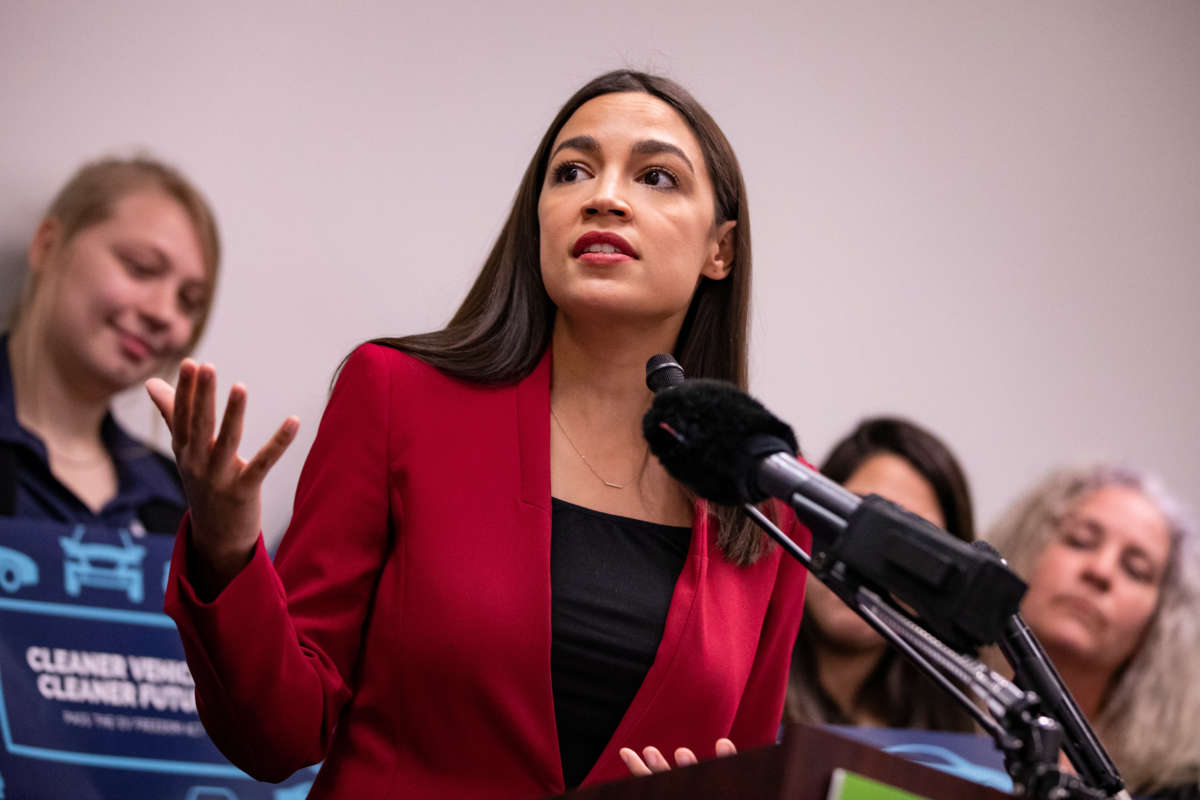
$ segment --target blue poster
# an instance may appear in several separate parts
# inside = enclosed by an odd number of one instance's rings
[[[844,736],[862,741],[886,752],[1004,792],[1011,792],[1013,788],[1012,780],[1005,770],[1003,756],[991,739],[982,735],[919,730],[831,725],[829,729]]]
[[[315,772],[305,769],[280,785],[257,782],[227,761],[209,740],[196,713],[193,681],[173,622],[161,611],[174,538],[92,526],[0,519],[0,800],[152,797],[164,800],[296,800],[305,797]]]

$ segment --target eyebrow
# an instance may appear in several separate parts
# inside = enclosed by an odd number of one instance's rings
[[[668,142],[652,139],[646,139],[635,143],[632,149],[633,153],[639,155],[654,155],[664,153],[674,154],[684,161],[690,171],[694,172],[694,168],[690,160],[681,148]]]
[[[681,148],[668,142],[655,139],[644,139],[635,143],[632,148],[632,153],[638,155],[653,155],[665,153],[676,155],[687,165],[688,169],[694,173],[694,167],[691,161]],[[551,154],[551,159],[562,150],[569,148],[588,153],[599,153],[601,149],[599,142],[592,136],[583,135],[569,138],[560,143]]]

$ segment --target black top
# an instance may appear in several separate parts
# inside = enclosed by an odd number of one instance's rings
[[[96,513],[91,510],[51,473],[44,443],[37,435],[20,425],[16,415],[7,334],[0,337],[0,516],[73,523],[97,524],[115,528],[126,528],[137,534],[144,532],[174,534],[186,507],[178,476],[173,462],[133,438],[120,427],[111,414],[106,415],[101,426],[101,439],[115,463],[118,481],[117,494]]]
[[[582,782],[611,738],[653,662],[663,633],[671,598],[688,553],[692,528],[659,524],[607,514],[553,499],[551,557],[552,625],[551,670],[558,738],[566,786],[573,787]]]

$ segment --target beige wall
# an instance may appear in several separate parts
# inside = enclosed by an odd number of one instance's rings
[[[360,339],[438,327],[461,299],[501,221],[525,162],[554,110],[576,86],[599,71],[626,65],[663,72],[690,87],[722,123],[743,160],[753,208],[756,264],[753,383],[761,397],[796,428],[810,457],[817,458],[865,413],[903,412],[939,431],[960,453],[974,482],[982,522],[989,522],[1015,493],[1058,461],[1096,455],[1125,457],[1155,468],[1194,505],[1200,498],[1200,320],[1200,4],[1193,2],[1073,2],[585,3],[262,3],[56,2],[0,0],[0,294],[12,294],[26,237],[53,191],[85,156],[146,146],[192,173],[217,205],[228,254],[215,317],[198,355],[250,387],[248,438],[258,444],[288,412],[303,417],[302,438],[267,482],[266,528],[275,535],[285,526],[296,479],[337,361]],[[136,393],[120,402],[120,415],[141,432],[152,428],[150,406]]]

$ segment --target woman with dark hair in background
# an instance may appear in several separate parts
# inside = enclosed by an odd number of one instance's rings
[[[974,731],[973,719],[940,688],[886,643],[873,629],[821,583],[812,580],[807,589],[806,612],[793,656],[786,714],[787,721],[814,724],[843,724],[958,731]],[[904,419],[881,417],[866,420],[834,447],[820,471],[859,495],[878,494],[930,520],[965,542],[974,540],[972,506],[966,477],[951,451],[932,433]]]
[[[85,164],[58,193],[32,237],[28,250],[29,272],[8,333],[0,337],[0,516],[55,522],[95,524],[141,532],[174,533],[184,512],[184,500],[172,462],[126,434],[109,411],[113,396],[174,365],[193,348],[204,329],[213,298],[219,258],[219,241],[213,214],[205,200],[183,175],[165,164],[146,158],[113,159]]]
[[[1030,584],[1020,611],[1050,657],[1134,795],[1162,798],[1200,798],[1200,687],[1193,665],[1200,652],[1200,532],[1156,479],[1128,465],[1097,463],[1055,470],[1014,503],[989,532],[987,539]]]
[[[720,736],[753,745],[773,742],[783,704],[788,660],[801,612],[804,574],[746,520],[700,503],[649,457],[639,424],[652,399],[644,384],[644,362],[655,353],[672,351],[690,376],[726,379],[744,388],[751,253],[745,191],[735,155],[717,125],[684,89],[662,78],[621,70],[592,80],[571,98],[552,121],[525,173],[508,220],[464,303],[443,331],[364,344],[345,360],[299,482],[293,519],[272,566],[260,539],[260,481],[294,436],[298,422],[291,417],[249,462],[236,455],[247,392],[236,384],[217,428],[214,368],[184,362],[177,389],[152,381],[150,391],[169,423],[191,509],[178,538],[166,603],[182,634],[205,727],[230,759],[257,777],[274,781],[323,758],[311,797],[533,797],[627,775],[619,746],[680,745],[709,754]],[[784,522],[803,543],[808,535],[789,515]]]

